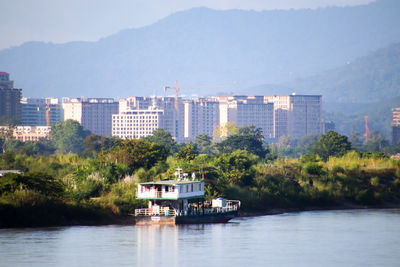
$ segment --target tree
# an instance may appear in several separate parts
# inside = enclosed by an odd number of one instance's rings
[[[260,157],[260,158],[264,158],[269,151],[268,148],[264,147],[263,142],[262,130],[260,128],[256,128],[252,125],[248,127],[244,127],[240,128],[239,133],[229,136],[224,140],[216,144],[216,147],[219,153],[231,153],[236,150],[245,150]]]
[[[383,152],[385,148],[386,148],[390,145],[389,144],[388,140],[384,139],[384,138],[380,132],[374,130],[368,133],[368,141],[365,145],[364,143],[363,150],[365,150],[367,152]]]
[[[323,135],[314,145],[314,146],[310,148],[310,151],[318,155],[325,161],[331,156],[342,156],[351,149],[351,145],[348,141],[346,136],[341,135],[334,131],[329,131]]]
[[[212,138],[209,136],[205,134],[200,134],[195,137],[195,144],[196,144],[198,148],[200,153],[205,154],[211,154],[212,152],[212,148],[211,146],[212,142]]]
[[[230,153],[223,153],[217,158],[213,164],[219,168],[223,177],[231,183],[241,185],[250,185],[252,182],[254,177],[255,171],[252,166],[256,163],[258,159],[256,155],[251,154],[246,151],[242,150],[237,150]]]
[[[160,129],[155,130],[151,136],[146,137],[147,140],[149,141],[165,147],[169,155],[178,151],[176,145],[176,143],[169,132],[165,130],[160,128]]]
[[[227,122],[222,125],[217,126],[217,127],[214,132],[214,138],[217,138],[215,139],[220,140],[231,135],[234,135],[239,134],[239,130],[235,123],[231,122]]]
[[[148,169],[155,165],[157,162],[165,160],[168,154],[164,146],[151,142],[146,139],[125,139],[127,140],[122,140],[120,144],[113,147],[110,152],[103,152],[100,156],[100,160],[103,161],[117,163],[122,163],[129,167],[130,173],[134,172],[133,171],[142,167]]]
[[[349,141],[351,144],[352,149],[354,149],[358,151],[361,151],[362,149],[363,143],[361,138],[361,134],[353,131],[352,129],[349,137]]]
[[[84,154],[90,156],[94,156],[98,154],[102,149],[110,149],[116,142],[117,141],[113,138],[105,137],[106,136],[101,136],[94,134],[90,134],[92,135],[89,135],[83,140]]]
[[[54,144],[57,149],[58,150],[64,153],[79,153],[83,151],[83,141],[90,133],[89,131],[85,131],[81,125],[77,121],[71,120],[59,122],[52,127],[50,135],[50,138]]]
[[[190,143],[184,147],[177,153],[176,158],[187,161],[193,160],[199,154],[197,148],[193,143]]]

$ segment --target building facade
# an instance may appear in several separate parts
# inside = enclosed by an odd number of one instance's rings
[[[205,134],[212,137],[215,128],[219,123],[219,103],[215,101],[205,98],[197,98],[193,99],[184,101],[184,135],[185,141],[194,141],[196,136],[201,134]]]
[[[21,98],[21,125],[31,126],[52,125],[60,121],[63,121],[64,115],[63,109],[61,104],[59,103],[59,99],[55,98]]]
[[[116,102],[111,98],[72,98],[74,99],[69,99],[69,101],[62,104],[64,111],[64,120],[72,119],[78,121],[82,125],[84,129],[101,136],[112,136],[112,114],[118,114],[118,102]]]
[[[218,96],[213,98],[219,103],[219,121],[220,125],[224,125],[229,122],[235,123],[237,127],[241,127],[253,125],[257,128],[261,128],[264,138],[273,138],[274,112],[274,103],[264,103],[264,96]]]
[[[0,72],[0,119],[4,118],[13,119],[20,123],[21,117],[21,108],[20,101],[21,97],[22,89],[13,88],[13,81],[9,79],[9,74],[5,72]]]
[[[143,109],[139,109],[127,111],[117,114],[112,115],[112,136],[113,136],[125,139],[143,138],[153,134],[156,129],[163,128],[164,119],[163,121],[164,110],[162,110],[151,107],[150,106],[147,110]]]
[[[392,109],[392,142],[394,146],[400,142],[400,107],[398,107]]]
[[[322,105],[322,95],[299,95],[293,94],[291,95],[264,95],[264,103],[274,103],[274,137],[277,139],[284,135],[296,139],[300,139],[305,136],[311,134],[323,134]]]
[[[43,139],[49,139],[50,135],[51,127],[49,126],[16,126],[13,131],[13,137],[17,140],[22,141],[20,142],[33,141],[39,141]],[[0,130],[7,130],[10,128],[7,126],[0,126]]]
[[[159,124],[159,128],[161,128],[169,132],[174,139],[179,142],[184,141],[184,106],[181,98],[167,97],[162,97],[158,96],[156,97],[130,97],[123,99],[119,100],[119,113],[122,114],[133,111],[138,110],[159,110],[163,112],[162,119],[162,123]],[[175,101],[177,101],[177,105],[175,105]]]

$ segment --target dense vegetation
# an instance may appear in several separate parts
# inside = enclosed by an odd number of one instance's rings
[[[50,141],[34,143],[27,142],[23,143],[1,136],[6,149],[0,156],[0,170],[20,170],[22,174],[8,173],[0,178],[0,227],[21,226],[106,223],[134,212],[136,208],[147,204],[135,199],[136,183],[172,176],[178,166],[189,172],[204,173],[207,199],[219,196],[241,200],[243,210],[265,212],[271,209],[297,209],[369,205],[400,204],[400,160],[389,158],[388,154],[398,152],[398,147],[383,147],[383,152],[365,152],[369,145],[360,143],[357,151],[350,139],[335,132],[329,132],[322,136],[309,136],[297,141],[288,139],[274,145],[264,144],[261,131],[253,127],[240,128],[231,135],[216,142],[206,135],[199,135],[194,143],[177,144],[168,132],[157,130],[153,136],[144,139],[124,140],[88,135],[76,121],[61,122],[58,128],[69,132],[70,138],[58,138],[64,134],[53,134]],[[75,148],[79,154],[71,153]]]

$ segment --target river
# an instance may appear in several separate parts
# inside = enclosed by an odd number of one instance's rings
[[[314,211],[265,216],[238,218],[226,224],[217,224],[174,226],[82,226],[27,229],[0,229],[0,266],[204,266],[208,267],[213,266],[328,266],[400,266],[400,209],[375,210]]]

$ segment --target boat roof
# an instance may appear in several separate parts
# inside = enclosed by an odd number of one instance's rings
[[[150,182],[140,183],[140,185],[168,185],[173,186],[171,185],[189,184],[198,183],[204,181],[202,180],[167,180],[163,180],[161,181],[154,181]]]

